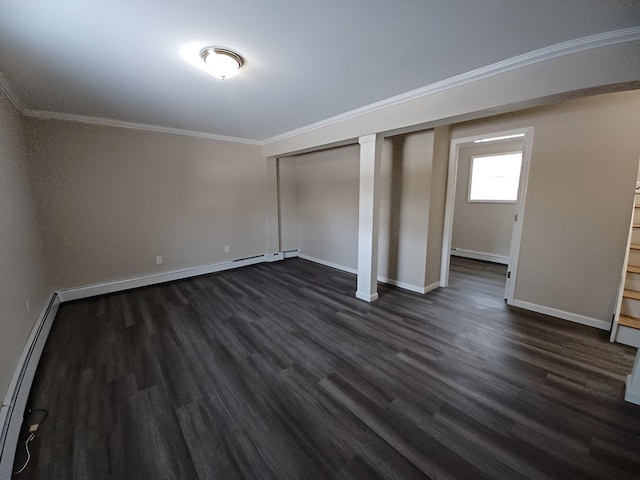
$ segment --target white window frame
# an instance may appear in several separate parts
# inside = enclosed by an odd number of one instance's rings
[[[518,176],[522,176],[522,167],[524,156],[524,152],[520,150],[516,150],[516,151],[477,155],[472,156],[470,160],[469,171],[469,182],[467,192],[467,203],[496,204],[513,204],[517,203],[517,198],[513,200],[495,200],[487,199],[477,200],[471,199],[471,190],[473,179],[473,163],[476,158],[491,157],[496,157],[517,154],[521,154],[520,172]],[[519,183],[519,177],[518,179],[518,185]]]

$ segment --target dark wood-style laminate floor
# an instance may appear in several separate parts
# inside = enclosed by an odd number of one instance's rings
[[[70,303],[62,305],[47,343],[30,397],[30,407],[50,410],[32,447],[34,457],[20,478],[45,479],[495,479],[640,479],[640,407],[623,402],[624,380],[630,370],[635,350],[607,342],[607,332],[509,308],[502,299],[504,268],[481,262],[453,259],[450,287],[424,296],[381,285],[381,300],[369,305],[354,298],[355,276],[299,259],[291,259]],[[15,464],[18,469],[26,455],[19,445]]]

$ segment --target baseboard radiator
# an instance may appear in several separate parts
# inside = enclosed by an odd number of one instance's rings
[[[23,418],[35,372],[60,303],[58,295],[54,293],[36,321],[20,358],[2,407],[3,411],[3,421],[1,425],[0,442],[0,480],[10,480],[12,476],[13,463]]]

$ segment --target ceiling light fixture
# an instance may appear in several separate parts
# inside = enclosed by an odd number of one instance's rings
[[[200,56],[207,66],[207,70],[209,71],[218,78],[223,79],[229,78],[236,74],[240,68],[244,65],[244,60],[240,55],[233,51],[222,47],[207,47],[200,51]]]

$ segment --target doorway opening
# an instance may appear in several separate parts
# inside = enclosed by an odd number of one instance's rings
[[[445,213],[440,286],[448,286],[451,255],[506,265],[504,297],[510,305],[514,296],[521,239],[533,135],[533,127],[455,139],[451,141]]]

